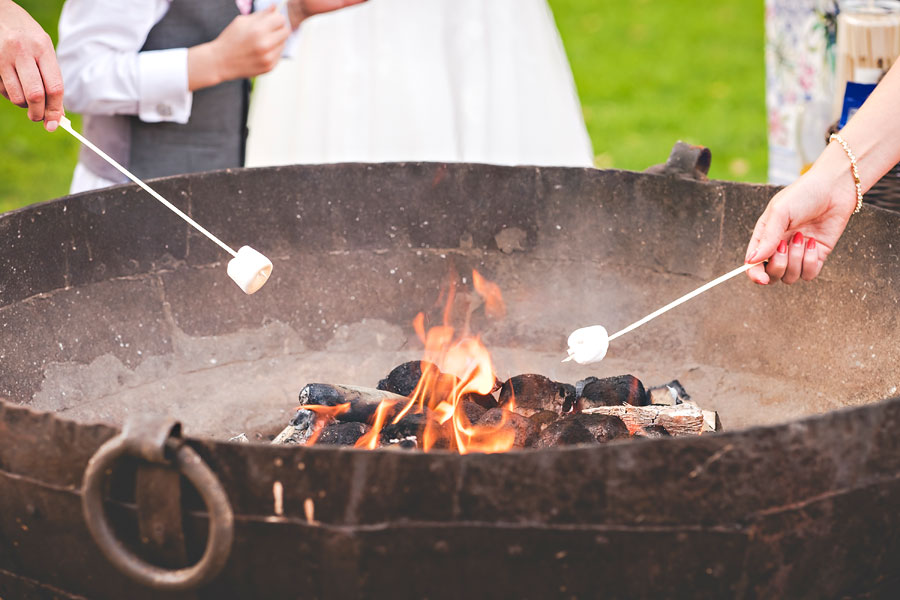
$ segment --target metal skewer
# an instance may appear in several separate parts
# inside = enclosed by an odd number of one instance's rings
[[[751,263],[745,264],[703,285],[668,304],[606,338],[605,344],[643,325],[670,310],[686,302],[720,284],[764,262]],[[574,359],[573,351],[569,349],[570,355],[561,362],[566,362]],[[578,332],[588,328],[582,328],[573,333],[573,335]],[[603,339],[598,341],[602,343]],[[605,348],[602,353],[605,354]]]
[[[231,248],[171,203],[92,143],[72,128],[71,120],[64,116],[60,120],[60,126],[79,141],[93,151],[128,178],[142,188],[208,238],[233,256],[237,257],[237,252]]]
[[[226,251],[233,257],[226,266],[228,274],[246,294],[253,294],[267,282],[273,267],[272,262],[262,254],[248,246],[242,246],[237,252],[227,245],[171,203],[87,139],[72,128],[71,120],[64,116],[60,120],[59,126],[98,155],[129,179],[135,183],[205,236]]]

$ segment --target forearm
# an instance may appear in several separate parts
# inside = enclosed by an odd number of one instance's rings
[[[211,42],[188,48],[188,89],[193,92],[200,89],[217,85],[225,80],[222,75],[215,46]]]
[[[886,173],[900,161],[900,60],[888,72],[867,100],[840,133],[856,156],[861,184],[864,192],[870,188]],[[852,177],[849,173],[849,159],[839,144],[832,142],[820,158],[824,165],[837,167],[842,164],[852,182]]]
[[[168,2],[93,0],[67,0],[59,20],[60,37],[57,52],[67,89],[66,102],[70,109],[88,114],[109,115],[123,114],[134,115],[148,122],[163,121],[188,122],[192,98],[188,88],[188,50],[181,48],[141,52],[149,32],[168,10]]]

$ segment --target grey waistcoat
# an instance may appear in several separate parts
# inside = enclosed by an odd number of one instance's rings
[[[120,116],[84,115],[84,135],[142,179],[176,174],[243,166],[249,86],[248,80],[234,80],[194,92],[190,117],[186,125],[170,122],[146,123],[134,116]],[[173,0],[167,14],[150,31],[142,51],[194,46],[214,39],[239,13],[234,0]],[[113,181],[126,182],[126,178],[87,148],[81,148],[80,161],[96,174]]]

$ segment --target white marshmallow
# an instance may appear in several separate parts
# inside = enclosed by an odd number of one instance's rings
[[[609,340],[607,330],[603,327],[598,325],[579,329],[573,332],[568,339],[568,360],[573,360],[581,364],[586,364],[600,361],[604,358],[607,352],[609,344]]]
[[[236,256],[229,261],[227,268],[228,274],[246,294],[252,294],[261,288],[268,279],[273,267],[272,262],[264,255],[248,246],[243,246],[238,251]]]

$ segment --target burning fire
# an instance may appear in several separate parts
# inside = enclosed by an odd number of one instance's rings
[[[308,439],[307,444],[314,444],[316,440],[320,437],[325,425],[328,421],[349,410],[351,406],[350,403],[345,403],[334,406],[308,405],[304,405],[297,408],[302,408],[310,411],[322,416],[329,417],[324,419],[316,419],[313,432]]]
[[[468,317],[461,333],[450,325],[456,289],[451,284],[443,314],[443,323],[426,329],[424,313],[419,313],[413,321],[414,329],[426,348],[421,363],[422,375],[408,402],[402,405],[390,400],[382,401],[376,411],[369,431],[356,442],[355,447],[373,449],[378,447],[382,431],[386,424],[396,424],[411,414],[425,414],[424,427],[418,434],[418,446],[426,451],[437,447],[456,450],[460,453],[477,452],[502,452],[512,449],[516,431],[505,426],[508,418],[505,410],[498,424],[489,426],[471,424],[463,409],[463,401],[474,395],[488,395],[496,391],[499,383],[494,371],[490,355],[479,336],[470,334]],[[495,319],[503,318],[507,312],[499,286],[473,270],[473,286],[483,302],[486,316]],[[350,408],[343,404],[335,407],[304,405],[305,409],[333,418]],[[317,423],[317,428],[307,444],[314,443],[321,433],[322,425]],[[329,419],[316,419],[325,423]],[[505,406],[508,411],[514,406]]]

